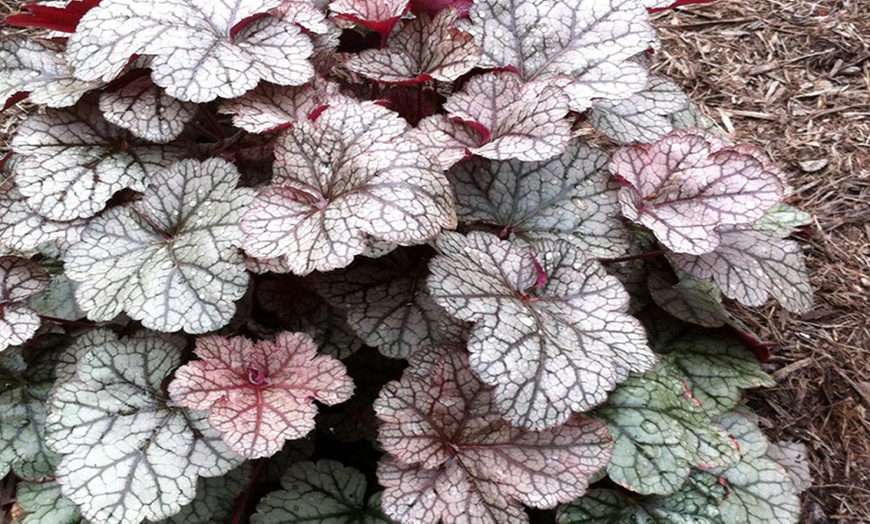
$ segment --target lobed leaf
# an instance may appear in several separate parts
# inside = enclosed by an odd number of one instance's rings
[[[565,87],[571,110],[581,113],[590,107],[594,98],[621,99],[643,89],[648,76],[643,66],[627,59],[656,45],[657,40],[643,7],[637,0],[537,0],[533,2],[512,3],[501,0],[482,0],[474,3],[470,11],[471,25],[467,28],[483,51],[481,67],[514,68],[527,80],[554,75],[570,75],[574,78]]]
[[[606,404],[594,412],[594,416],[606,423],[616,445],[612,459],[606,470],[613,481],[637,493],[666,495],[677,492],[687,479],[693,467],[700,468],[722,467],[736,463],[740,458],[736,445],[722,428],[716,426],[710,418],[688,395],[679,379],[659,370],[630,377],[610,395]]]
[[[385,488],[382,499],[385,513],[399,522],[488,523],[508,523],[529,522],[520,504],[545,509],[576,497],[585,491],[589,477],[609,461],[612,445],[601,423],[577,416],[557,427],[537,432],[529,431],[512,426],[502,418],[491,389],[477,379],[462,351],[432,348],[420,352],[432,362],[428,367],[415,364],[405,372],[401,380],[387,383],[375,403],[375,409],[382,422],[378,437],[389,454],[378,466],[378,480]]]
[[[244,188],[235,189],[240,173],[230,164],[218,158],[202,162],[191,160],[181,161],[154,175],[142,199],[130,205],[110,209],[90,223],[80,241],[69,248],[64,256],[66,276],[79,284],[76,293],[78,304],[92,320],[110,320],[123,310],[150,329],[169,332],[183,329],[190,333],[201,333],[217,329],[229,322],[235,310],[233,302],[244,295],[248,281],[242,257],[238,251],[242,236],[238,223],[243,211],[251,201],[252,191]]]
[[[286,472],[281,481],[283,489],[268,494],[257,504],[257,513],[251,517],[252,524],[315,523],[320,524],[387,524],[391,521],[384,516],[380,509],[379,494],[375,494],[366,501],[366,477],[359,471],[332,460],[322,459],[316,462],[302,462],[295,464]]]
[[[650,228],[664,245],[678,253],[697,255],[712,252],[721,242],[720,227],[748,223],[757,220],[783,196],[783,185],[778,176],[766,169],[757,152],[751,154],[747,149],[726,146],[718,137],[702,130],[675,130],[654,144],[629,146],[615,152],[609,169],[625,184],[618,197],[625,217]]]
[[[594,101],[589,116],[589,121],[597,129],[612,139],[621,143],[644,142],[654,142],[662,138],[674,129],[674,124],[671,116],[689,109],[691,101],[676,84],[661,77],[651,77],[645,88],[622,100],[613,100],[605,99]]]
[[[190,102],[183,102],[169,96],[148,77],[142,77],[134,80],[115,91],[102,91],[99,101],[99,106],[103,116],[107,121],[131,132],[134,136],[153,142],[169,142],[179,137],[187,124],[195,117],[197,105]]]
[[[609,159],[604,152],[576,141],[562,155],[545,162],[492,161],[476,158],[459,164],[449,171],[448,175],[457,197],[457,212],[460,220],[468,225],[478,222],[501,228],[500,236],[513,237],[529,243],[544,239],[560,239],[568,241],[591,255],[600,257],[619,256],[628,248],[627,232],[621,223],[616,195],[617,188],[603,169]]]
[[[23,252],[32,251],[42,246],[53,244],[64,247],[77,240],[87,223],[87,219],[79,219],[63,222],[46,219],[27,205],[26,198],[21,193],[15,184],[13,179],[9,178],[4,184],[0,185],[0,245]]]
[[[243,337],[227,338],[212,336],[198,338],[195,352],[201,359],[182,366],[169,386],[169,393],[174,402],[192,409],[210,410],[209,419],[212,426],[223,434],[224,441],[235,451],[249,459],[270,456],[280,451],[286,440],[302,438],[314,428],[317,409],[313,404],[313,400],[332,405],[350,399],[354,387],[342,363],[331,357],[317,355],[313,339],[302,333],[280,333],[274,341],[253,342]]]
[[[721,241],[712,252],[699,255],[672,254],[671,259],[677,268],[699,278],[711,278],[721,286],[725,295],[749,306],[761,306],[772,296],[790,311],[803,314],[812,308],[813,294],[800,245],[796,242],[784,239],[793,231],[794,226],[804,225],[810,221],[790,222],[794,215],[788,212],[778,213],[774,207],[774,212],[764,215],[756,223],[721,227],[717,231]]]
[[[315,270],[326,271],[348,266],[355,255],[365,252],[370,238],[403,245],[422,244],[444,228],[453,228],[456,223],[454,205],[448,182],[433,159],[427,155],[420,145],[406,138],[406,122],[393,112],[373,103],[341,103],[329,107],[314,121],[299,122],[282,136],[276,148],[276,164],[272,185],[261,191],[241,221],[245,234],[244,248],[248,254],[261,258],[281,258],[283,263],[296,274],[305,275]]]
[[[56,386],[48,401],[49,413],[46,423],[46,445],[63,456],[57,469],[57,479],[63,495],[75,502],[88,520],[108,524],[159,520],[173,515],[194,498],[196,477],[222,475],[240,463],[241,459],[224,445],[214,429],[210,428],[203,412],[192,412],[172,406],[160,386],[167,375],[179,365],[184,342],[182,338],[143,333],[121,340],[108,331],[98,332],[87,352],[79,360],[75,377]]]
[[[731,315],[724,307],[722,303],[721,290],[713,281],[697,279],[682,273],[677,283],[672,284],[669,275],[662,271],[651,272],[646,282],[651,297],[657,305],[678,319],[693,324],[711,328],[720,327],[729,322]]]
[[[330,9],[337,17],[353,21],[380,34],[383,42],[385,42],[400,18],[407,10],[409,6],[409,0],[330,0]]]
[[[184,154],[180,147],[138,144],[128,132],[109,123],[103,118],[96,104],[86,99],[73,108],[61,110],[50,109],[43,114],[33,114],[21,123],[12,141],[12,150],[21,157],[13,166],[16,185],[30,208],[49,220],[66,221],[93,216],[101,211],[113,194],[124,188],[142,189],[150,176]]]
[[[86,92],[101,86],[102,82],[82,81],[75,77],[73,69],[67,62],[64,56],[64,45],[47,40],[32,40],[21,37],[13,37],[0,40],[0,101],[6,102],[17,93],[26,92],[31,102],[54,108],[73,106]]]
[[[0,352],[11,346],[19,345],[29,340],[39,328],[41,322],[38,314],[23,301],[48,289],[51,279],[37,263],[23,258],[8,256],[1,256],[0,261]]]
[[[302,85],[312,77],[314,70],[308,59],[314,50],[310,41],[296,25],[271,16],[253,17],[279,5],[279,0],[221,0],[210,2],[199,0],[160,0],[144,3],[133,0],[102,0],[100,4],[83,16],[68,44],[68,57],[79,79],[111,81],[122,71],[132,55],[151,56],[152,80],[172,97],[182,101],[207,102],[219,97],[234,98],[255,87],[261,79],[281,85]]]
[[[398,250],[378,259],[360,259],[346,269],[321,275],[316,279],[318,292],[333,306],[346,311],[348,325],[370,346],[377,347],[383,355],[393,358],[406,358],[420,346],[430,344],[437,339],[439,322],[445,312],[434,303],[425,287],[425,280],[427,276],[426,259],[421,260],[418,253]]]
[[[529,248],[516,245],[485,233],[472,233],[465,237],[455,233],[444,233],[436,245],[441,254],[430,262],[429,290],[435,301],[457,319],[474,323],[468,345],[471,352],[471,365],[483,382],[495,387],[493,398],[506,418],[516,425],[536,429],[554,427],[568,420],[572,412],[585,411],[604,401],[607,394],[632,371],[646,371],[654,365],[655,358],[647,346],[645,334],[640,322],[626,314],[629,297],[619,281],[606,273],[598,262],[564,241],[542,241]]]
[[[374,80],[387,83],[415,84],[434,79],[443,82],[452,82],[475,67],[481,54],[470,35],[453,27],[458,15],[455,10],[449,9],[441,11],[433,17],[423,14],[405,23],[397,33],[391,37],[387,46],[380,49],[369,49],[350,57],[346,63],[348,69]]]

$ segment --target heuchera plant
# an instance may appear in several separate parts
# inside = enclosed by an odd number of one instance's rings
[[[732,143],[672,82],[649,72],[659,46],[648,12],[673,6],[673,0],[75,0],[28,5],[5,23],[43,30],[0,40],[0,97],[10,105],[25,98],[42,106],[16,126],[0,189],[0,475],[15,493],[12,517],[21,524],[256,523],[629,523],[782,524],[796,522],[808,474],[799,443],[768,443],[742,399],[742,390],[774,383],[759,365],[768,347],[727,311],[730,300],[757,307],[772,298],[795,314],[813,305],[800,246],[789,238],[812,218],[783,202],[790,193],[786,176],[757,147]]]

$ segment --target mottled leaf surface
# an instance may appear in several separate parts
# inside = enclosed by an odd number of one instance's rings
[[[147,77],[141,77],[114,91],[103,91],[99,100],[99,106],[104,118],[111,123],[127,130],[137,137],[154,142],[169,142],[179,137],[183,131],[186,124],[193,119],[197,109],[197,104],[180,101],[166,94],[164,90],[155,84]]]
[[[771,296],[792,312],[805,313],[812,308],[813,294],[801,247],[797,242],[785,239],[796,226],[805,225],[809,221],[795,223],[791,220],[795,214],[788,212],[777,212],[775,207],[774,212],[764,216],[757,223],[717,228],[720,242],[712,252],[699,255],[679,254],[671,255],[672,260],[679,269],[699,278],[711,278],[720,285],[725,295],[749,306],[762,306]]]
[[[184,154],[181,148],[136,143],[130,133],[107,122],[102,116],[96,104],[85,101],[73,108],[62,110],[49,110],[42,114],[33,114],[21,123],[12,141],[12,150],[22,157],[14,165],[13,170],[19,191],[26,197],[28,206],[50,220],[64,221],[93,216],[101,210],[114,193],[125,188],[142,189],[150,176]]]
[[[4,184],[0,185],[0,245],[24,252],[34,250],[43,245],[52,244],[64,247],[78,239],[87,222],[86,218],[67,221],[55,221],[47,219],[29,207],[25,198],[10,177]]]
[[[23,524],[87,524],[76,505],[71,501],[61,495],[60,488],[56,481],[51,480],[40,482],[20,482],[17,487],[16,495],[17,503],[25,514],[21,519],[13,522]]]
[[[82,318],[86,315],[79,309],[75,299],[75,284],[62,274],[51,275],[51,282],[45,291],[31,297],[27,301],[28,306],[40,315],[74,321]]]
[[[39,328],[41,322],[39,316],[31,307],[26,304],[25,300],[48,289],[51,279],[37,263],[22,258],[3,255],[0,259],[0,351],[4,351],[7,347],[22,344],[31,338]]]
[[[768,387],[775,385],[774,380],[762,370],[757,359],[738,342],[731,340],[701,336],[688,336],[666,345],[667,353],[664,358],[664,370],[673,374],[683,381],[694,397],[708,413],[715,414],[723,413],[735,407],[740,399],[743,389],[763,386]]]
[[[34,40],[18,37],[13,37],[0,40],[0,102],[4,102],[18,92],[28,92],[31,102],[54,108],[72,106],[88,91],[99,87],[101,82],[87,82],[79,80],[73,75],[73,69],[66,61],[63,54],[63,45],[47,40]]]
[[[432,350],[444,353],[428,366],[411,365],[401,380],[387,383],[375,404],[375,409],[382,422],[378,438],[389,454],[378,466],[378,480],[385,488],[382,498],[383,509],[390,517],[402,523],[425,522],[496,524],[528,522],[521,504],[546,509],[577,497],[585,491],[589,476],[604,466],[609,460],[612,444],[602,424],[578,416],[555,428],[534,432],[512,426],[501,416],[491,389],[480,382],[470,368],[464,350]]]
[[[802,492],[813,486],[813,477],[811,472],[807,446],[801,442],[785,441],[769,443],[767,451],[767,456],[783,466],[789,474],[793,484],[798,492]]]
[[[301,462],[292,466],[281,479],[282,489],[268,494],[257,504],[257,512],[251,519],[252,524],[310,523],[315,524],[387,524],[391,521],[384,516],[380,509],[378,493],[366,501],[365,496],[367,482],[365,476],[359,471],[332,460],[323,459],[316,462]]]
[[[603,99],[594,102],[588,118],[590,123],[601,132],[620,143],[643,142],[654,142],[662,138],[673,130],[674,126],[671,115],[687,110],[691,103],[689,99],[675,83],[660,77],[651,77],[646,88],[622,100],[613,100]]]
[[[517,75],[508,71],[475,76],[468,80],[462,89],[449,97],[443,107],[456,126],[471,125],[481,136],[481,144],[468,149],[473,154],[493,159],[516,159],[524,161],[540,161],[549,159],[565,151],[571,139],[570,123],[565,118],[568,112],[567,98],[560,87],[560,82],[550,79],[534,80],[525,82]]]
[[[300,274],[341,268],[350,264],[354,256],[366,251],[369,237],[403,245],[420,244],[432,238],[443,228],[453,228],[456,223],[454,204],[448,181],[435,161],[420,146],[405,136],[407,125],[397,114],[373,103],[343,103],[328,107],[315,121],[299,122],[286,132],[276,147],[275,171],[271,186],[261,191],[241,222],[245,235],[244,248],[248,254],[261,258],[282,258],[283,263],[295,273]]]
[[[79,361],[75,377],[59,385],[49,398],[49,413],[46,423],[46,444],[63,457],[56,471],[63,495],[79,505],[84,516],[89,520],[103,524],[138,522],[144,519],[159,520],[175,514],[194,497],[197,477],[222,475],[240,463],[241,459],[224,445],[216,431],[209,427],[203,412],[193,412],[171,405],[160,387],[166,376],[179,365],[184,339],[144,332],[121,340],[109,332],[102,332],[103,343],[93,346]]]
[[[49,350],[33,362],[25,363],[20,354],[13,349],[0,354],[0,420],[0,475],[4,476],[11,471],[20,478],[27,480],[37,480],[52,476],[59,457],[45,446],[44,440],[45,436],[46,400],[54,381],[54,359]]]
[[[425,258],[421,260],[419,252],[398,251],[376,259],[361,259],[346,269],[325,274],[318,277],[317,291],[332,305],[345,311],[348,323],[367,345],[377,347],[383,355],[393,358],[406,358],[421,345],[430,344],[437,338],[439,321],[445,313],[431,298],[425,286],[427,274]]]
[[[570,242],[591,255],[599,257],[618,256],[624,253],[628,246],[627,232],[621,223],[619,207],[616,196],[618,187],[603,168],[608,163],[608,156],[602,151],[575,141],[562,155],[546,162],[493,161],[477,158],[456,165],[447,173],[457,197],[457,213],[461,222],[468,224],[480,223],[501,228],[500,236],[516,238],[529,243],[543,239],[562,239]]]
[[[179,369],[168,389],[174,402],[195,409],[210,410],[209,421],[232,449],[247,458],[269,457],[280,451],[286,440],[302,438],[314,428],[317,409],[312,400],[331,405],[348,400],[353,392],[353,384],[341,362],[329,356],[318,356],[314,342],[308,335],[300,333],[281,333],[272,341],[253,342],[245,337],[227,338],[212,336],[198,338],[195,353],[201,359],[189,363]]]
[[[522,247],[487,233],[471,233],[467,237],[454,233],[444,233],[436,245],[441,254],[430,262],[431,275],[428,284],[433,298],[455,318],[474,323],[468,345],[471,355],[471,366],[484,382],[495,387],[494,399],[508,420],[519,426],[540,429],[556,426],[566,421],[573,412],[585,411],[604,401],[607,394],[632,371],[647,371],[656,360],[647,346],[645,333],[639,322],[625,313],[629,302],[628,294],[617,279],[607,274],[601,265],[567,242],[543,241],[531,247]]]
[[[595,98],[623,99],[646,86],[646,72],[642,66],[627,59],[656,45],[657,40],[643,7],[635,0],[537,0],[532,2],[512,3],[499,0],[484,0],[475,2],[469,13],[472,23],[468,28],[483,51],[482,67],[511,67],[517,69],[525,79],[539,78],[552,74],[567,74],[574,78],[564,89],[570,98],[571,110],[579,112],[586,110]]]
[[[451,82],[475,67],[480,57],[480,51],[474,43],[471,35],[455,28],[456,14],[455,10],[443,10],[433,18],[425,14],[405,23],[397,33],[390,38],[388,45],[384,48],[366,50],[349,58],[346,65],[350,70],[377,81],[389,83],[420,83],[432,79],[444,82]]]
[[[112,208],[91,222],[79,242],[70,247],[65,256],[65,273],[79,284],[76,293],[78,304],[92,320],[110,320],[123,310],[149,328],[167,332],[182,330],[192,333],[202,333],[222,327],[229,321],[235,310],[234,302],[245,294],[248,278],[242,257],[238,251],[242,236],[238,223],[243,211],[251,201],[252,190],[235,187],[240,177],[234,166],[220,159],[210,159],[204,162],[192,160],[181,161],[155,175],[142,199],[128,206]]]
[[[677,283],[672,283],[670,275],[662,271],[650,272],[646,283],[651,297],[657,305],[675,317],[685,322],[711,328],[724,326],[730,320],[730,314],[722,305],[721,289],[712,281],[695,278],[682,274]]]
[[[250,462],[246,462],[237,468],[222,476],[207,478],[201,477],[197,484],[195,498],[178,513],[167,519],[158,524],[210,524],[224,522],[230,522],[236,503],[236,499],[248,485],[253,467]]]
[[[744,147],[728,147],[716,136],[702,130],[675,130],[654,144],[642,144],[625,147],[614,154],[609,168],[624,184],[618,197],[625,217],[650,228],[664,245],[675,252],[696,255],[712,252],[721,243],[721,234],[716,230],[722,226],[750,223],[758,219],[783,196],[783,184],[775,174],[765,169],[764,164]]]
[[[314,49],[311,42],[296,25],[270,16],[245,20],[259,13],[264,13],[279,4],[278,0],[159,0],[145,3],[134,0],[104,0],[82,18],[68,45],[68,56],[78,78],[85,80],[111,80],[121,72],[133,54],[151,56],[152,79],[172,97],[183,101],[206,102],[219,97],[234,98],[255,87],[261,79],[281,85],[302,85],[312,77],[314,70],[308,59]]]
[[[233,115],[233,125],[252,133],[261,133],[268,132],[310,117],[317,110],[327,105],[332,101],[341,99],[338,85],[316,77],[313,81],[301,86],[281,86],[263,82],[254,89],[235,99],[223,101],[219,107],[221,113]]]
[[[610,395],[606,404],[594,412],[595,417],[605,422],[616,444],[612,459],[608,467],[608,474],[613,481],[637,493],[665,495],[676,492],[689,476],[692,467],[710,468],[731,465],[739,460],[739,454],[735,444],[723,429],[716,426],[707,414],[691,400],[679,379],[659,370],[640,375],[635,375],[624,382]]]

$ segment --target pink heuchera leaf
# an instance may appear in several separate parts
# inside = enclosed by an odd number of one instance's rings
[[[348,266],[353,258],[367,250],[368,237],[402,245],[420,244],[435,236],[441,229],[455,227],[456,219],[451,189],[439,166],[417,143],[408,139],[405,133],[408,124],[393,112],[374,103],[347,102],[330,106],[314,121],[298,122],[278,140],[272,185],[261,191],[243,218],[242,227],[246,234],[243,247],[249,255],[264,259],[281,257],[288,268],[298,275]]]
[[[13,26],[39,28],[70,33],[74,32],[82,16],[95,6],[99,5],[100,0],[73,0],[63,7],[35,4],[26,4],[21,7],[29,13],[7,16],[1,23]]]
[[[101,86],[102,82],[85,82],[75,78],[73,68],[67,63],[63,54],[64,45],[46,40],[34,40],[13,37],[0,41],[0,101],[12,101],[16,93],[27,92],[29,98],[33,103],[45,105],[49,107],[65,107],[73,105],[88,91]]]
[[[468,152],[491,159],[516,159],[526,161],[543,161],[564,152],[571,141],[571,129],[566,117],[568,113],[567,98],[555,80],[535,80],[524,83],[515,73],[501,72],[472,77],[461,91],[452,95],[443,105],[449,116],[433,116],[423,120],[413,137],[426,145],[440,143],[439,160],[448,167]]]
[[[46,290],[50,283],[50,278],[38,264],[26,259],[4,255],[0,260],[0,352],[10,346],[22,344],[31,338],[37,331],[41,322],[38,314],[25,304],[23,300]]]
[[[783,211],[775,208],[760,221],[752,224],[721,227],[717,229],[720,239],[719,245],[711,252],[696,256],[684,254],[672,254],[671,259],[678,268],[698,278],[711,278],[719,285],[726,296],[749,306],[762,306],[771,295],[790,311],[803,314],[812,308],[813,294],[800,245],[794,241],[783,239],[793,231],[790,227],[771,227],[765,223],[765,217],[774,222]]]
[[[267,83],[262,83],[252,90],[237,98],[222,102],[219,108],[220,113],[233,115],[233,125],[252,133],[262,133],[276,130],[293,124],[298,121],[313,117],[329,104],[348,99],[341,95],[338,85],[315,77],[313,81],[301,86],[279,86]]]
[[[480,52],[470,35],[455,28],[456,12],[452,10],[446,10],[431,18],[425,14],[405,23],[396,35],[392,37],[385,48],[366,50],[350,58],[345,65],[351,70],[379,82],[417,84],[433,79],[444,82],[452,81],[471,70],[479,60]]]
[[[169,96],[148,77],[139,77],[115,91],[102,91],[99,101],[99,106],[104,118],[111,123],[128,130],[136,136],[154,142],[169,142],[179,137],[183,131],[186,124],[194,118],[197,108],[196,104],[189,102],[183,102]]]
[[[467,28],[483,51],[482,67],[513,67],[527,80],[553,75],[571,75],[572,81],[565,86],[572,110],[580,112],[588,108],[593,98],[623,98],[643,88],[646,80],[645,69],[628,58],[655,46],[657,40],[644,8],[638,0],[538,0],[507,5],[501,0],[477,0],[470,10],[471,23]]]
[[[431,17],[443,10],[450,9],[455,9],[458,17],[466,17],[473,2],[472,0],[411,0],[410,5],[412,11],[417,14],[428,13]]]
[[[383,510],[392,518],[404,523],[426,522],[496,524],[529,522],[521,504],[544,509],[578,497],[586,490],[589,476],[607,464],[613,449],[612,441],[601,423],[578,416],[555,428],[534,432],[512,426],[501,417],[490,389],[479,381],[471,370],[464,352],[430,347],[421,350],[423,361],[413,362],[401,379],[387,384],[373,405],[382,422],[378,438],[389,454],[378,466],[378,480],[385,488],[382,499]]]
[[[612,158],[610,169],[625,185],[618,194],[624,217],[648,227],[665,246],[678,253],[697,255],[712,252],[721,242],[717,227],[754,222],[783,197],[783,184],[777,176],[766,169],[754,154],[747,154],[745,147],[740,149],[724,145],[718,137],[702,130],[675,130],[654,144],[629,146],[618,151]]]
[[[286,21],[294,23],[299,25],[309,32],[320,35],[328,33],[332,30],[332,24],[330,23],[324,10],[318,7],[313,0],[282,0],[280,4],[269,12],[270,14]]]
[[[329,7],[339,18],[349,20],[360,24],[380,34],[384,43],[403,14],[408,10],[409,0],[332,0]]]
[[[308,60],[314,50],[311,41],[295,24],[270,16],[253,16],[265,13],[278,4],[279,0],[220,0],[204,3],[187,0],[162,0],[147,2],[136,0],[103,0],[101,4],[83,17],[76,32],[69,40],[68,57],[79,78],[85,80],[111,80],[120,73],[134,54],[151,56],[152,78],[156,84],[166,89],[169,95],[182,101],[207,102],[219,97],[234,98],[255,87],[261,79],[281,85],[301,85],[310,79],[315,70]]]
[[[487,233],[475,232],[465,237],[457,233],[445,233],[439,237],[437,247],[441,253],[430,262],[429,290],[435,302],[457,319],[473,323],[468,346],[471,353],[471,365],[482,381],[494,387],[493,400],[507,419],[516,425],[533,429],[549,428],[564,423],[573,412],[586,411],[605,400],[607,393],[628,377],[629,372],[647,371],[655,364],[655,357],[647,346],[645,332],[639,321],[627,314],[629,296],[620,282],[608,274],[598,262],[565,241],[541,241],[531,247],[520,246]],[[546,275],[546,282],[541,276],[541,269]]]
[[[314,429],[317,410],[314,400],[330,405],[341,403],[351,398],[354,388],[343,364],[333,357],[318,355],[313,341],[307,334],[286,332],[278,335],[274,341],[254,342],[243,337],[226,338],[218,336],[201,337],[197,341],[195,353],[201,360],[191,362],[179,368],[169,386],[169,394],[174,402],[192,409],[210,410],[209,421],[214,428],[223,433],[223,439],[233,450],[249,459],[271,456],[280,451],[286,440],[300,439]]]

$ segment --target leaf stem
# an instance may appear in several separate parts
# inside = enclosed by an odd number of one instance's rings
[[[268,461],[260,459],[257,463],[249,478],[248,484],[243,492],[239,496],[236,501],[236,505],[229,524],[241,524],[244,517],[246,508],[260,477],[266,469]]]
[[[61,318],[43,315],[39,315],[42,321],[49,322],[72,327],[91,328],[96,328],[101,326],[101,323],[85,320],[69,320]]]
[[[607,264],[632,261],[635,260],[659,257],[665,254],[666,250],[655,250],[653,251],[614,258],[599,258],[598,260],[603,264]]]

